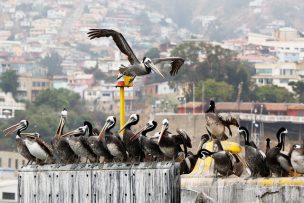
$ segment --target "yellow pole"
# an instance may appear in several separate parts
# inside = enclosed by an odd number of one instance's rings
[[[120,86],[120,129],[122,129],[124,125],[125,121],[124,122],[125,117],[125,113],[124,102],[124,87],[122,86]],[[122,131],[121,133],[122,135],[124,131]]]

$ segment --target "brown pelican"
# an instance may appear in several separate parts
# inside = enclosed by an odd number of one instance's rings
[[[177,129],[178,134],[174,135],[168,131],[169,125],[169,121],[165,118],[162,122],[162,127],[158,140],[158,144],[161,150],[167,158],[175,159],[179,157],[182,154],[187,155],[187,147],[191,148],[192,147],[190,138],[189,137],[185,132],[185,131]],[[184,152],[181,148],[180,145],[184,145]]]
[[[87,141],[88,142],[93,152],[98,156],[98,159],[99,161],[101,157],[103,161],[104,162],[110,162],[113,158],[113,157],[106,146],[105,141],[104,139],[99,139],[98,135],[99,135],[100,132],[95,128],[94,128],[91,133],[90,130],[91,127],[89,127],[89,134],[93,134],[88,136]]]
[[[53,161],[53,152],[51,146],[48,145],[45,141],[40,138],[39,134],[35,133],[23,133],[20,135],[25,135],[26,137],[27,138],[23,139],[24,143],[28,149],[31,155],[35,157],[36,161],[37,164],[39,161],[40,160],[46,163],[52,163]],[[17,124],[16,125],[20,127],[24,130],[28,128],[29,122],[26,120],[22,120]],[[15,128],[18,129],[18,128],[19,127]]]
[[[23,120],[18,123],[2,131],[5,133],[5,136],[12,135],[17,129],[16,138],[16,145],[18,153],[22,155],[24,158],[28,160],[27,164],[26,165],[35,161],[36,161],[36,159],[29,151],[24,141],[25,139],[29,139],[27,138],[21,138],[21,132],[27,129],[28,125],[26,120]]]
[[[205,134],[201,136],[201,138],[198,150],[196,154],[193,154],[189,152],[188,153],[187,157],[180,162],[180,174],[190,174],[193,170],[197,162],[198,158],[200,158],[203,156],[201,155],[202,149],[203,147],[206,142],[210,139],[208,134]]]
[[[223,113],[215,113],[215,102],[211,99],[208,110],[205,113],[206,124],[206,128],[210,136],[212,136],[212,137],[220,140],[224,140],[228,139],[227,135],[225,133],[225,127],[227,127],[229,131],[230,136],[232,136],[232,132],[230,128],[230,125],[235,125],[233,126],[239,127],[239,125],[237,119],[232,116],[231,114]]]
[[[93,163],[97,162],[97,155],[95,154],[94,153],[90,146],[90,145],[87,140],[87,137],[85,137],[86,134],[89,130],[89,135],[92,135],[92,126],[89,122],[85,121],[83,126],[80,127],[63,135],[63,137],[66,137],[66,139],[74,153],[80,157],[85,157],[86,159],[86,163],[88,159],[91,163]]]
[[[209,156],[213,158],[214,160],[214,164],[215,174],[217,178],[217,173],[221,174],[223,176],[227,177],[233,174],[239,177],[242,175],[243,169],[243,165],[238,156],[237,155],[227,151],[224,151],[220,142],[218,139],[215,139],[214,142],[217,147],[218,151],[214,152],[209,151],[206,149],[202,149],[201,153],[202,157],[206,157]]]
[[[59,124],[56,131],[54,138],[52,140],[52,145],[54,152],[54,156],[57,163],[61,163],[68,164],[76,163],[79,159],[79,158],[73,151],[70,147],[65,137],[62,137],[63,131],[63,130],[67,116],[67,109],[66,111],[65,107],[61,113]]]
[[[104,140],[104,142],[110,153],[114,158],[114,160],[127,161],[128,156],[127,153],[125,146],[118,134],[113,134],[111,131],[111,129],[115,126],[116,122],[116,118],[113,116],[109,116],[106,121],[106,122],[101,131],[99,135],[99,140]]]
[[[88,37],[91,39],[103,37],[112,37],[117,46],[121,52],[127,55],[129,61],[131,65],[127,67],[121,67],[119,70],[120,74],[118,77],[118,79],[124,75],[132,76],[132,77],[145,75],[151,73],[151,69],[152,70],[163,77],[165,76],[161,73],[155,65],[156,64],[167,61],[171,62],[171,69],[170,73],[172,76],[176,74],[185,61],[179,57],[175,57],[161,58],[151,59],[144,57],[142,62],[139,61],[131,48],[126,40],[122,34],[114,30],[108,29],[90,29],[90,32],[88,32]]]
[[[291,163],[290,161],[290,157],[282,153],[281,152],[282,148],[284,151],[284,144],[285,136],[286,136],[288,132],[286,128],[282,127],[278,130],[277,134],[278,144],[274,147],[268,150],[266,154],[266,160],[269,167],[271,171],[277,175],[277,176],[281,176],[285,177],[289,175],[289,173],[292,169]]]
[[[157,126],[157,122],[153,120],[151,120],[139,131],[133,136],[131,137],[131,141],[133,142],[138,139],[142,150],[144,151],[145,155],[145,157],[151,156],[158,159],[162,160],[164,155],[163,154],[159,147],[153,140],[148,137],[147,138],[147,133],[148,133],[154,130]]]
[[[249,168],[251,172],[250,178],[251,177],[255,178],[259,175],[262,177],[267,177],[270,175],[270,171],[267,165],[266,160],[266,155],[259,149],[258,149],[253,141],[249,141],[250,137],[248,129],[244,127],[240,127],[239,129],[239,133],[242,134],[243,134],[245,141],[245,159]]]
[[[41,160],[45,162],[43,163],[52,163],[54,162],[53,155],[53,151],[50,145],[47,143],[42,139],[40,137],[39,133],[24,133],[28,139],[25,139],[25,143],[28,148],[30,152],[36,159],[37,160]],[[36,162],[37,164],[37,161]]]
[[[132,114],[129,118],[128,120],[122,128],[121,130],[120,128],[120,132],[124,130],[123,137],[123,142],[126,148],[129,155],[130,160],[134,160],[141,161],[144,159],[145,155],[141,148],[139,141],[140,140],[135,140],[131,141],[131,137],[135,136],[134,135],[133,131],[131,130],[131,126],[136,125],[139,121],[139,115],[137,114]]]
[[[295,172],[299,173],[304,174],[304,142],[302,145],[298,144],[293,145],[292,148],[290,155],[291,162],[293,169],[294,167]]]

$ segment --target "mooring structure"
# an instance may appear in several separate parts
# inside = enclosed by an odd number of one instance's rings
[[[19,203],[56,203],[60,202],[71,203],[95,203],[99,202],[112,203],[125,202],[123,203],[136,202],[167,203],[180,202],[180,177],[179,164],[171,162],[144,162],[139,164],[120,163],[98,164],[90,164],[68,165],[63,166],[55,165],[47,165],[41,166],[35,165],[31,165],[24,167],[19,171],[18,178]]]

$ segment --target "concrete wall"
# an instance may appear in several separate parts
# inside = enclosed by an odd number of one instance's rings
[[[235,178],[231,177],[227,178],[219,178],[217,179],[209,177],[187,176],[182,176],[181,182],[181,186],[182,190],[192,190],[197,192],[206,199],[202,202],[234,203],[270,202],[278,203],[283,202],[303,202],[304,196],[304,177],[276,178],[265,178],[251,179],[246,181],[242,178]],[[194,192],[193,197],[198,196]]]

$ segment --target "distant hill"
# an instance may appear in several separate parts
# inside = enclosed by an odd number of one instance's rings
[[[304,9],[304,0],[221,0],[192,0],[188,1],[180,0],[169,0],[171,1],[155,0],[151,1],[147,0],[141,0],[154,9],[160,10],[165,14],[172,18],[180,27],[185,27],[196,33],[202,34],[213,40],[220,40],[232,37],[243,36],[248,32],[260,32],[269,33],[273,28],[287,26],[293,27],[300,30],[304,30],[304,17],[303,13]],[[204,28],[200,19],[204,19],[204,16],[213,16],[216,18],[206,26]]]

